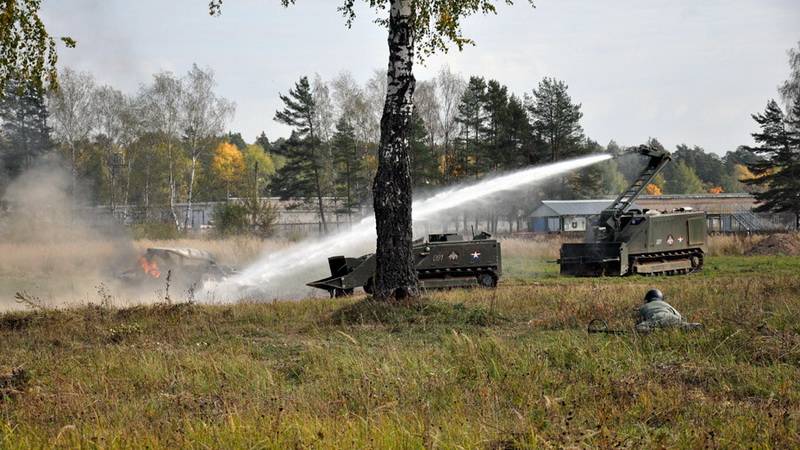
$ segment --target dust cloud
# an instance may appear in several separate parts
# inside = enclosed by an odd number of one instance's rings
[[[114,273],[131,261],[135,261],[135,248],[125,229],[113,221],[110,212],[86,206],[82,200],[88,198],[87,191],[79,185],[73,187],[73,179],[64,162],[52,155],[38,161],[29,169],[10,182],[0,198],[0,310],[16,309],[34,304],[49,307],[58,307],[91,302],[98,303],[100,297],[107,298],[115,288]],[[28,302],[20,303],[16,298],[17,293],[22,293]]]

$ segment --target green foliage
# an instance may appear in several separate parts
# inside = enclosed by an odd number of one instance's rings
[[[270,237],[274,232],[274,226],[278,218],[278,212],[269,200],[251,196],[246,198],[241,202],[226,202],[216,205],[212,214],[215,234],[219,237],[225,237],[245,235],[252,235],[260,237]]]
[[[457,141],[457,153],[455,165],[451,165],[453,173],[449,174],[454,178],[461,178],[478,175],[480,171],[479,160],[482,160],[485,134],[486,130],[486,113],[485,109],[486,89],[486,81],[481,77],[471,76],[458,106],[458,113],[456,120],[461,126],[461,135]]]
[[[369,181],[368,171],[364,159],[364,151],[357,141],[354,129],[343,116],[337,123],[335,132],[331,141],[331,150],[333,158],[333,167],[336,174],[334,179],[335,191],[338,196],[344,199],[344,207],[348,213],[362,204],[369,191]],[[412,162],[414,156],[412,151]]]
[[[545,77],[534,90],[532,96],[528,100],[528,108],[534,130],[546,144],[551,161],[573,156],[580,153],[580,145],[584,137],[580,121],[583,115],[580,109],[582,105],[573,103],[571,98],[567,92],[568,87],[565,82],[551,78]]]
[[[601,197],[605,194],[603,191],[604,182],[602,169],[596,165],[579,170],[568,177],[568,183],[571,190],[569,197],[580,199],[589,199]]]
[[[316,111],[316,106],[308,77],[303,76],[290,91],[288,95],[279,94],[280,99],[284,104],[284,109],[277,111],[275,115],[276,121],[294,128],[294,132],[298,139],[309,139],[311,145],[316,145],[317,136],[314,135],[314,118]]]
[[[455,121],[462,126],[461,134],[457,140],[455,158],[449,165],[451,178],[474,176],[482,176],[494,171],[514,169],[540,160],[532,149],[533,133],[526,110],[519,98],[508,94],[508,88],[495,80],[485,81],[482,77],[472,76],[469,81],[458,106],[458,114]]]
[[[225,137],[228,143],[235,145],[240,151],[244,151],[248,146],[248,145],[244,140],[240,132],[232,133],[234,132],[229,132]]]
[[[512,93],[508,99],[507,105],[500,124],[500,150],[499,148],[501,165],[505,170],[533,164],[540,162],[540,156],[533,151],[533,132],[527,112],[521,100]]]
[[[428,145],[427,138],[428,132],[426,131],[425,124],[422,119],[417,113],[412,114],[412,125],[409,138],[411,167],[411,174],[413,185],[420,188],[429,188],[435,185],[440,178],[439,167],[439,163],[435,149]]]
[[[271,150],[271,144],[268,138],[264,132],[262,130],[262,132],[256,139],[255,144],[260,145],[265,152],[269,153]]]
[[[253,196],[245,198],[243,205],[247,213],[248,233],[264,238],[272,236],[274,232],[274,228],[279,216],[277,208],[267,199],[262,199],[258,197]]]
[[[255,190],[261,195],[267,186],[270,179],[276,172],[275,164],[271,156],[258,144],[251,144],[246,146],[242,153],[243,153],[245,169],[247,173],[246,177],[251,178],[256,177],[255,181],[256,183]]]
[[[4,95],[0,95],[0,156],[0,173],[13,177],[30,167],[37,158],[52,149],[51,130],[47,123],[49,115],[42,93],[30,84],[22,85],[13,80],[7,80]]]
[[[616,160],[610,160],[597,164],[602,172],[602,184],[601,189],[604,194],[614,196],[620,193],[627,187],[627,183],[619,168]]]
[[[309,145],[304,141],[300,140],[293,134],[288,140],[284,141],[282,145],[273,147],[277,153],[284,155],[286,159],[285,165],[277,171],[270,184],[272,193],[277,195],[283,199],[302,199],[311,200],[317,195],[318,179],[321,188],[321,174],[316,161],[308,158],[316,155],[317,151],[309,149]]]
[[[695,194],[704,193],[705,190],[702,182],[693,169],[683,161],[679,161],[673,164],[673,168],[671,176],[667,180],[665,186],[665,193],[672,194]]]
[[[756,177],[745,181],[746,184],[763,186],[765,190],[756,193],[756,198],[763,202],[756,210],[760,211],[789,212],[796,214],[798,228],[800,228],[800,96],[793,105],[792,114],[787,118],[774,100],[769,101],[764,113],[752,115],[761,130],[752,135],[759,147],[749,147],[747,149],[764,158],[747,166]]]
[[[682,144],[677,146],[676,151],[672,153],[674,161],[682,161],[694,170],[702,182],[710,186],[720,186],[727,173],[725,165],[722,159],[717,155],[713,153],[707,153],[701,148],[697,146],[691,148]]]
[[[277,111],[274,120],[294,128],[290,139],[281,145],[273,145],[274,152],[286,157],[285,164],[278,170],[272,185],[273,191],[283,199],[299,198],[309,201],[315,198],[322,230],[327,233],[327,224],[323,199],[329,187],[326,166],[329,162],[322,148],[322,142],[318,134],[320,126],[317,111],[317,106],[307,77],[303,76],[290,91],[288,95],[279,95],[285,107]]]
[[[245,205],[233,202],[225,202],[216,205],[213,211],[213,222],[215,233],[222,237],[235,235],[246,234],[250,228],[250,224],[248,218],[248,210]]]
[[[41,94],[46,86],[53,89],[58,89],[56,65],[57,61],[56,42],[48,33],[39,15],[41,0],[4,0],[0,7],[0,97],[7,95],[8,83],[13,80],[28,86]],[[69,48],[75,47],[76,43],[74,39],[62,36],[61,41]]]

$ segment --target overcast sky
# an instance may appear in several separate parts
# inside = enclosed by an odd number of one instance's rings
[[[430,78],[444,63],[466,77],[473,74],[497,79],[519,95],[534,89],[541,77],[550,76],[567,81],[573,100],[583,104],[583,125],[587,135],[604,144],[613,139],[624,145],[638,145],[652,135],[670,148],[682,142],[722,153],[749,142],[754,126],[750,114],[762,110],[788,72],[786,51],[800,41],[800,0],[622,0],[601,2],[593,0],[537,0],[535,10],[524,0],[513,6],[500,6],[498,16],[477,16],[465,22],[464,33],[478,42],[476,46],[434,57],[417,69],[417,79]],[[220,94],[236,102],[238,111],[230,127],[251,141],[264,129],[271,139],[288,134],[288,129],[272,120],[279,106],[278,92],[286,92],[300,76],[318,74],[327,80],[346,69],[362,82],[387,63],[386,32],[373,23],[376,14],[365,9],[349,31],[336,10],[341,0],[300,0],[288,10],[279,6],[279,0],[225,0],[222,17],[212,18],[207,15],[207,0],[44,0],[44,19],[53,35],[68,35],[78,40],[78,48],[60,51],[60,65],[92,72],[98,81],[132,93],[160,69],[183,74],[195,63],[215,70]]]

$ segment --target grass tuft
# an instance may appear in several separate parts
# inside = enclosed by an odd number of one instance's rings
[[[481,306],[468,306],[462,303],[448,303],[423,298],[409,303],[378,301],[371,298],[367,298],[351,304],[345,305],[332,313],[328,322],[329,324],[342,326],[363,325],[382,325],[392,328],[415,326],[435,325],[484,327],[499,324],[508,320],[497,313]]]

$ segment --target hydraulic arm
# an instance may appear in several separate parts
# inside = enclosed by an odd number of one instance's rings
[[[602,212],[583,243],[566,243],[562,245],[559,259],[562,274],[583,276],[626,275],[632,274],[651,275],[670,275],[691,273],[702,268],[707,235],[706,214],[682,208],[669,211],[655,211],[630,209],[634,202],[670,160],[671,156],[667,151],[644,145],[637,147],[634,151],[648,158],[647,164],[632,183]]]
[[[613,231],[619,231],[620,223],[620,219],[623,215],[649,184],[671,159],[671,156],[669,152],[646,145],[641,145],[635,149],[635,152],[649,157],[650,158],[646,166],[628,188],[619,195],[610,206],[609,206],[602,212],[598,221],[598,227],[605,227],[606,231],[605,236],[613,236]]]

